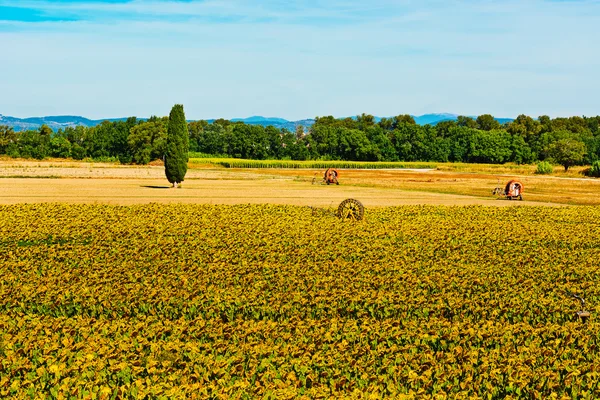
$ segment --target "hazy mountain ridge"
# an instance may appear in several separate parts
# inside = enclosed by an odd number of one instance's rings
[[[55,130],[68,127],[83,126],[90,127],[98,125],[105,121],[123,121],[128,118],[119,118],[95,120],[91,120],[87,118],[79,116],[71,116],[67,115],[63,116],[51,116],[37,117],[19,118],[7,116],[0,114],[0,125],[5,125],[11,127],[16,131],[20,131],[34,129],[38,129],[44,124]]]
[[[100,124],[104,121],[123,121],[128,118],[113,118],[94,120],[79,116],[52,116],[19,118],[0,115],[0,125],[6,125],[18,131],[37,129],[43,125],[48,125],[51,129],[55,130],[78,126],[92,127]],[[272,117],[253,116],[246,118],[234,118],[230,120],[233,122],[243,122],[251,125],[272,126],[281,129],[285,128],[293,132],[298,125],[308,128],[314,124],[315,119],[306,119],[294,121],[290,121],[282,118]],[[458,118],[458,114],[442,113],[433,113],[419,116],[413,116],[417,124],[422,125],[430,124],[434,125],[442,121],[455,120]],[[508,118],[496,118],[501,123],[511,122],[514,119]],[[375,121],[379,122],[383,117],[375,117]],[[214,122],[216,119],[208,119],[207,122]]]

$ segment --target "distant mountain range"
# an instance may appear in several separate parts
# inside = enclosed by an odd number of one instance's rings
[[[19,118],[0,115],[0,125],[5,125],[11,127],[16,131],[20,131],[33,129],[37,129],[43,125],[48,125],[51,129],[56,130],[67,127],[82,126],[90,127],[98,125],[106,120],[111,121],[123,121],[128,118],[120,118],[93,120],[78,116],[47,116],[43,117]],[[243,122],[250,125],[273,126],[280,129],[285,128],[293,132],[298,125],[308,128],[314,124],[315,119],[306,119],[295,121],[289,121],[285,119],[273,117],[252,116],[248,118],[235,118],[230,120],[236,122]],[[413,116],[417,124],[422,125],[428,124],[433,125],[443,121],[457,120],[458,114],[440,113],[438,114],[427,114],[419,116]],[[508,118],[495,118],[501,123],[509,122],[513,120]],[[383,117],[375,117],[376,121],[380,121]],[[209,119],[208,122],[212,122],[216,119]]]
[[[272,117],[253,116],[248,118],[234,118],[230,120],[233,122],[242,122],[251,125],[269,126],[273,126],[279,129],[283,129],[284,128],[290,131],[294,132],[297,126],[303,126],[305,130],[314,124],[315,120],[313,119],[306,119],[295,121],[290,121],[282,118]],[[206,121],[211,123],[215,121],[215,119],[210,119]]]
[[[96,120],[92,120],[79,116],[49,116],[41,117],[19,118],[7,116],[0,114],[0,125],[3,125],[11,127],[16,131],[36,129],[40,128],[44,124],[55,130],[62,128],[80,126],[92,127],[98,125],[106,120],[111,121],[123,121],[128,118],[120,118]]]

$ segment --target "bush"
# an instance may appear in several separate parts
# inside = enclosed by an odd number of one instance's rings
[[[6,148],[6,155],[7,155],[13,158],[19,158],[20,156],[19,150],[17,144],[13,143],[10,143]]]
[[[92,162],[111,163],[115,163],[119,161],[119,158],[114,156],[101,156],[99,157],[94,157],[90,159],[89,158],[84,160],[84,161],[88,162]]]
[[[133,159],[131,155],[129,154],[120,154],[118,157],[119,162],[122,164],[131,164],[133,161]]]
[[[588,168],[584,171],[584,175],[592,177],[600,177],[600,160],[593,162],[590,168]]]
[[[86,154],[86,150],[80,145],[76,143],[72,144],[71,151],[72,158],[76,160],[81,160],[85,158]]]
[[[543,174],[543,175],[547,174],[551,174],[553,171],[553,165],[546,161],[542,161],[537,164],[537,169],[535,173],[538,174]]]

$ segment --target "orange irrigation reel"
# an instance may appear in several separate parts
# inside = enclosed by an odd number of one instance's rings
[[[325,171],[323,181],[327,184],[334,184],[339,185],[338,178],[339,174],[337,170],[333,168],[329,168]]]
[[[518,199],[523,200],[522,194],[524,186],[520,181],[514,180],[510,180],[505,186],[503,190],[499,185],[491,192],[495,195],[505,196],[509,200]]]
[[[329,168],[325,171],[321,184],[328,184],[326,185],[334,184],[339,185],[338,176],[339,178],[339,173],[337,169],[331,168]],[[316,177],[315,177],[311,183],[316,184]]]

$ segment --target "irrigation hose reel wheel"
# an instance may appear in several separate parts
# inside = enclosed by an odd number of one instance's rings
[[[522,194],[523,192],[523,185],[520,181],[514,180],[510,180],[506,185],[504,190],[504,194],[508,200],[519,199],[519,200],[523,200]]]
[[[338,176],[339,178],[339,172],[334,168],[329,168],[325,171],[324,175],[323,182],[327,184],[327,185],[334,184],[339,185]]]
[[[363,204],[359,201],[355,199],[350,198],[341,202],[338,208],[337,214],[339,218],[344,220],[347,219],[358,221],[362,220],[364,216],[364,208]]]

